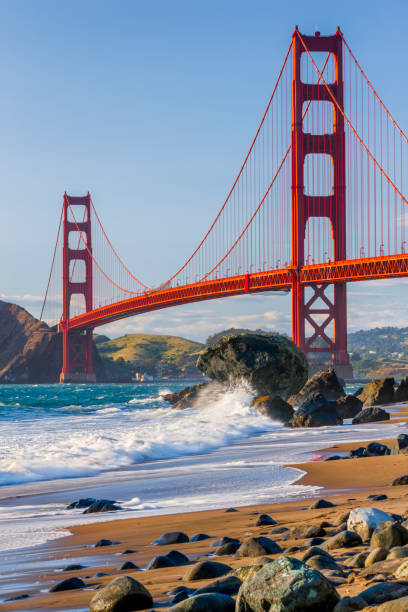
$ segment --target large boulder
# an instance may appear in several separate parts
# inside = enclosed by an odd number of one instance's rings
[[[337,410],[339,414],[343,419],[347,419],[355,417],[362,409],[362,404],[361,400],[353,395],[346,395],[336,400]]]
[[[408,485],[408,474],[396,478],[392,483],[392,486],[404,486]]]
[[[281,557],[276,560],[263,566],[256,574],[244,582],[239,591],[236,604],[236,612],[263,612],[267,611],[280,612],[331,612],[339,599],[336,591],[327,579],[318,571],[296,559],[288,557]]]
[[[384,603],[372,609],[375,612],[408,612],[408,596],[389,601]]]
[[[308,366],[305,355],[289,338],[276,333],[266,334],[245,333],[224,336],[212,346],[207,348],[200,356],[197,362],[197,366],[207,377],[222,383],[233,383],[245,380],[260,395],[266,395],[277,394],[284,399],[293,394],[298,392],[307,379]]]
[[[206,560],[208,561],[202,561],[197,563],[189,569],[184,578],[185,581],[191,581],[208,579],[213,578],[217,578],[226,574],[230,572],[231,567],[225,564],[213,561]]]
[[[361,537],[357,533],[348,530],[344,530],[332,536],[332,537],[325,541],[322,547],[325,551],[329,550],[341,548],[348,548],[361,545],[362,543]]]
[[[153,604],[153,599],[149,592],[141,583],[128,576],[122,576],[115,579],[107,585],[96,592],[89,603],[90,612],[116,612],[120,610],[122,612],[128,612],[149,609]]]
[[[282,551],[279,545],[271,539],[263,536],[258,537],[252,537],[245,540],[238,549],[236,553],[236,557],[246,557],[259,556],[278,553]]]
[[[169,612],[228,612],[234,612],[235,608],[235,602],[233,598],[228,595],[217,593],[210,593],[206,594],[202,594],[191,597],[169,608]]]
[[[352,424],[360,424],[374,422],[389,420],[391,415],[383,409],[379,407],[375,406],[376,407],[371,407],[363,409],[352,421]]]
[[[159,538],[153,542],[153,545],[166,545],[178,543],[185,543],[189,541],[188,537],[184,532],[169,532],[165,533]]]
[[[310,378],[307,381],[301,389],[296,395],[291,396],[288,400],[291,405],[301,406],[308,401],[317,394],[321,394],[326,400],[337,400],[345,395],[344,389],[338,379],[334,369],[332,368],[318,372]]]
[[[408,435],[406,434],[400,434],[395,440],[391,449],[391,455],[402,454],[408,454]]]
[[[395,402],[394,391],[394,378],[384,378],[367,383],[358,397],[363,402],[363,406],[375,406]]]
[[[408,375],[401,380],[401,381],[397,389],[396,389],[394,397],[396,402],[403,402],[408,401]]]
[[[335,401],[326,400],[322,394],[316,393],[296,411],[291,422],[291,427],[316,427],[342,424],[343,420],[337,411],[337,405]]]
[[[381,604],[388,601],[408,596],[408,583],[403,583],[389,581],[376,584],[362,591],[359,595],[370,605]]]
[[[370,547],[373,548],[380,547],[388,550],[396,546],[403,546],[408,543],[408,532],[402,525],[388,521],[389,522],[384,522],[377,526],[372,534],[370,542]]]
[[[364,541],[370,538],[375,529],[383,522],[388,521],[393,521],[393,517],[380,509],[369,507],[357,507],[351,511],[347,523],[347,529],[356,532],[361,538]]]
[[[294,414],[294,409],[290,404],[278,396],[276,395],[266,395],[262,396],[259,396],[253,400],[251,407],[253,407],[260,413],[274,420],[285,424],[290,422]]]

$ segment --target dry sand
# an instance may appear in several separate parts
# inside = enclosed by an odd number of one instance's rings
[[[189,567],[179,567],[142,571],[119,570],[120,565],[128,559],[143,569],[154,556],[177,549],[194,561],[215,551],[210,546],[214,539],[224,536],[236,537],[241,540],[253,535],[267,534],[268,528],[255,526],[257,516],[253,512],[268,513],[282,526],[292,527],[298,524],[318,524],[324,520],[335,522],[342,514],[357,506],[375,506],[387,511],[402,513],[408,510],[408,486],[391,487],[391,483],[397,477],[408,473],[408,455],[390,456],[342,460],[327,462],[322,461],[294,465],[307,472],[299,482],[323,486],[321,497],[329,498],[337,506],[326,509],[307,509],[311,502],[304,499],[285,503],[271,504],[237,508],[238,512],[225,513],[225,509],[220,510],[122,520],[74,527],[70,530],[74,534],[51,544],[50,557],[61,560],[61,568],[68,563],[69,558],[81,556],[83,565],[87,565],[87,557],[92,557],[97,553],[102,555],[99,568],[92,558],[92,566],[80,571],[58,573],[44,569],[37,572],[36,579],[40,581],[40,586],[17,591],[30,594],[30,599],[0,605],[0,610],[52,610],[86,609],[97,585],[105,585],[118,575],[129,575],[143,583],[152,594],[156,603],[169,601],[168,591],[181,583],[196,589],[210,581],[187,583],[182,579]],[[182,531],[191,536],[199,532],[209,534],[212,539],[194,543],[188,543],[169,546],[151,546],[154,540],[166,531]],[[86,578],[88,589],[55,593],[39,593],[39,589],[47,589],[58,581],[71,576],[92,576],[100,570],[109,575],[99,578]],[[365,580],[358,577],[336,588],[341,596],[358,594],[365,586]],[[236,559],[234,555],[214,558],[228,564],[233,568],[254,563],[255,558]],[[101,537],[120,543],[115,546],[95,549],[92,545]],[[386,493],[389,499],[379,502],[368,501],[368,494]],[[334,446],[330,451],[350,450],[360,445],[355,443]],[[281,541],[281,535],[274,538],[283,547],[299,544],[298,540]],[[343,551],[345,555],[355,554],[360,548],[354,548],[349,551]],[[121,554],[125,549],[135,549],[133,554]],[[403,409],[401,416],[403,420],[407,420],[407,412]],[[290,556],[300,557],[302,553],[295,553]],[[382,442],[390,444],[390,439]]]

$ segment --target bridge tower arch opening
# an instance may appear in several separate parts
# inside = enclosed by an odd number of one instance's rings
[[[313,218],[325,218],[329,220],[332,228],[334,261],[346,260],[346,207],[345,142],[344,119],[338,107],[333,104],[326,86],[321,82],[307,83],[302,80],[301,68],[304,49],[296,27],[292,40],[293,63],[292,98],[291,173],[292,255],[292,336],[295,343],[304,351],[311,362],[311,369],[319,367],[318,353],[330,353],[333,365],[339,375],[345,378],[352,378],[352,370],[347,349],[347,306],[346,283],[338,282],[331,286],[327,283],[309,284],[308,293],[301,281],[302,267],[314,264],[305,257],[305,234],[308,221]],[[334,77],[329,86],[341,109],[343,108],[343,89],[342,38],[339,29],[334,36],[302,36],[303,40],[311,53],[325,53],[334,64]],[[305,185],[305,163],[310,155],[331,157],[332,163],[332,182],[331,193],[317,193]],[[312,133],[305,131],[303,112],[304,104],[330,102],[333,107],[333,124],[330,128]],[[307,327],[313,331],[307,336]]]

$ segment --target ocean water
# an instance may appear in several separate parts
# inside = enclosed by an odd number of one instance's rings
[[[186,383],[150,384],[73,385],[9,385],[0,387],[0,550],[11,550],[37,544],[65,534],[69,526],[86,522],[155,514],[280,501],[317,494],[319,488],[296,484],[303,472],[284,465],[320,458],[319,450],[336,442],[396,436],[406,425],[396,423],[353,426],[347,422],[342,426],[313,429],[289,429],[256,412],[250,405],[253,394],[243,386],[232,389],[216,400],[203,399],[198,408],[174,410],[162,399],[165,393],[183,388]],[[84,515],[79,510],[66,510],[66,505],[76,499],[87,496],[117,500],[123,510],[112,514]]]

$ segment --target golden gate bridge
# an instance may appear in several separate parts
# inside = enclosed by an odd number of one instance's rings
[[[269,291],[292,290],[292,338],[309,358],[317,353],[330,353],[333,364],[341,376],[350,377],[352,372],[347,351],[347,283],[351,282],[408,276],[408,255],[406,251],[406,207],[408,203],[408,140],[365,74],[339,28],[333,36],[304,36],[296,27],[264,114],[232,187],[209,228],[192,254],[172,276],[156,287],[149,287],[129,270],[111,243],[89,194],[81,197],[64,195],[55,249],[41,316],[54,304],[60,309],[54,316],[63,340],[63,359],[61,382],[95,380],[92,359],[92,336],[94,328],[130,316],[199,301]]]

